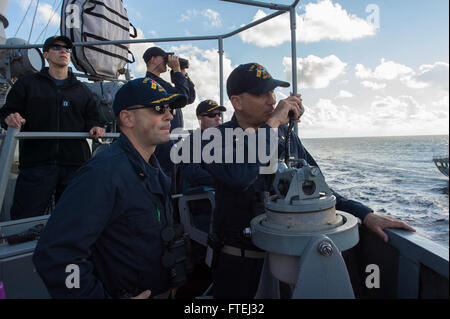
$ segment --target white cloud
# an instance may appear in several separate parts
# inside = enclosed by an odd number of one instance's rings
[[[439,87],[448,90],[449,64],[444,62],[437,62],[433,64],[420,66],[418,72],[414,71],[411,67],[391,61],[388,61],[383,58],[380,64],[373,70],[361,64],[357,64],[355,68],[355,76],[360,79],[380,81],[389,81],[398,80],[403,84],[409,88],[416,89],[423,89],[432,86]],[[375,90],[386,87],[386,84],[381,84],[370,81],[364,81],[360,84],[365,87],[369,87]]]
[[[149,36],[154,37],[154,38],[158,37],[158,33],[154,30],[149,30],[148,32]]]
[[[386,83],[377,83],[369,81],[362,81],[361,84],[361,86],[368,88],[371,88],[373,90],[378,90],[386,88]]]
[[[354,136],[363,135],[365,128],[369,126],[370,122],[369,120],[358,112],[356,112],[349,106],[343,104],[339,104],[329,99],[320,98],[317,102],[310,105],[308,103],[305,107],[305,114],[302,118],[299,129],[302,131],[302,136],[320,137],[339,136],[343,137],[348,136]]]
[[[169,50],[174,52],[178,55],[189,60],[190,64],[188,71],[189,76],[195,85],[196,95],[196,101],[183,109],[183,113],[186,129],[194,128],[198,127],[198,122],[195,114],[195,110],[199,102],[206,99],[213,99],[220,103],[219,69],[219,58],[216,48],[204,50],[190,44],[184,44],[179,46],[171,46]],[[223,60],[224,75],[223,73],[224,84],[233,68],[231,61],[225,53]],[[225,106],[227,109],[225,116],[225,120],[229,120],[234,110],[229,102],[225,100]],[[168,77],[168,71],[163,75]],[[226,97],[226,91],[224,88],[224,97]]]
[[[393,80],[401,76],[410,75],[414,74],[413,69],[404,65],[391,61],[387,61],[383,58],[381,61],[380,65],[376,67],[374,71],[369,68],[367,68],[361,64],[357,64],[355,68],[356,71],[355,76],[361,79],[386,80]]]
[[[301,15],[296,14],[297,24],[297,41],[306,43],[317,42],[324,40],[349,41],[375,35],[376,31],[376,27],[355,15],[349,13],[341,7],[339,3],[334,3],[330,0],[322,0],[315,3],[310,3],[305,6],[305,13]],[[240,34],[242,41],[246,43],[252,43],[260,47],[277,46],[285,42],[290,42],[290,19],[289,14],[284,14],[255,27],[245,31]],[[268,15],[259,9],[252,20],[255,21]]]
[[[374,136],[448,134],[449,106],[448,75],[450,66],[445,62],[438,62],[426,64],[415,68],[396,62],[382,59],[379,65],[372,68],[360,64],[355,67],[355,77],[360,82],[350,81],[342,87],[342,82],[350,77],[344,77],[336,81],[324,90],[309,91],[304,97],[306,111],[301,124],[304,137]],[[345,106],[341,103],[348,94],[344,92],[351,92],[353,98],[345,100]],[[358,90],[358,84],[372,90]],[[332,93],[336,88],[340,89],[339,94]],[[378,90],[384,89],[381,95]]]
[[[418,81],[427,83],[433,85],[439,86],[446,90],[450,89],[449,88],[449,64],[444,62],[437,62],[431,65],[422,65],[419,69],[419,73],[416,77]]]
[[[17,2],[20,6],[22,9],[23,10],[24,10],[31,4],[29,3],[33,0],[15,0],[15,2]]]
[[[436,101],[433,102],[432,105],[438,107],[443,107],[448,110],[449,106],[449,94],[447,91],[447,94],[440,99]]]
[[[196,92],[196,100],[191,104],[182,109],[185,123],[185,129],[198,128],[198,122],[195,113],[196,107],[200,101],[207,99],[213,99],[220,103],[219,72],[219,57],[216,49],[203,50],[190,44],[185,44],[178,46],[162,47],[164,50],[172,52],[181,57],[188,59],[190,63],[189,69],[187,70],[190,78],[194,83]],[[146,71],[146,66],[142,58],[143,54],[147,48],[155,46],[155,43],[146,43],[142,44],[133,44],[130,49],[135,56],[136,62],[131,65],[132,74],[135,78],[144,76]],[[232,66],[231,61],[225,53],[223,60],[224,74],[224,83],[234,67]],[[232,118],[233,109],[229,101],[225,101],[225,105],[227,109],[225,116],[226,121]],[[170,82],[170,73],[166,72],[160,75],[165,80]],[[138,39],[144,39],[142,29],[137,29],[138,33]],[[226,97],[226,90],[223,95]]]
[[[371,109],[368,114],[373,120],[373,124],[377,126],[389,126],[402,125],[405,123],[411,123],[412,120],[418,120],[423,121],[432,119],[432,113],[425,111],[425,107],[417,102],[412,96],[400,96],[397,98],[390,96],[382,97],[377,95],[371,105]]]
[[[349,92],[344,90],[340,90],[339,94],[335,97],[338,98],[350,98],[354,96],[353,94]]]
[[[195,9],[191,10],[189,8],[186,13],[182,14],[181,13],[181,17],[178,21],[178,22],[191,21],[193,17],[198,16],[199,12],[199,11]]]
[[[191,21],[195,18],[200,16],[204,17],[209,21],[204,23],[205,25],[214,27],[218,27],[222,26],[222,22],[221,17],[219,13],[210,9],[206,9],[201,11],[194,9],[188,9],[185,14],[181,14],[181,18],[177,21],[180,22]]]
[[[130,44],[130,50],[133,54],[135,58],[135,63],[131,64],[130,67],[132,76],[136,78],[145,76],[146,70],[146,65],[142,57],[143,57],[144,52],[149,48],[155,45],[154,43],[138,43],[134,44]],[[141,29],[137,28],[137,38],[135,39],[145,39],[144,33]]]
[[[36,14],[37,20],[37,21],[45,25],[50,21],[49,26],[59,26],[61,17],[60,16],[57,12],[53,10],[52,6],[49,4],[39,4],[38,11],[37,16]]]
[[[274,18],[248,30],[244,31],[239,34],[240,37],[244,43],[251,43],[256,45],[262,47],[278,46],[285,42],[290,42],[290,31],[289,16],[285,14]],[[253,21],[263,18],[268,15],[261,10],[258,10],[253,19]]]
[[[334,104],[331,100],[327,99],[319,99],[318,103],[315,106],[315,114],[317,118],[324,122],[328,122],[333,127],[342,127],[343,125],[347,125],[348,119],[347,114],[351,113],[349,108],[344,105],[338,106]]]
[[[36,22],[42,24],[47,25],[47,24],[51,18],[49,26],[59,26],[61,17],[52,7],[49,3],[39,3],[38,10],[36,16]],[[31,0],[16,0],[20,7],[25,11],[30,4]],[[32,19],[35,9],[35,3],[32,3],[27,18]]]
[[[360,109],[360,105],[354,106],[337,103],[331,99],[319,98],[317,102],[306,105],[306,111],[300,124],[300,128],[304,137],[330,137],[398,135],[444,134],[446,128],[448,134],[448,111],[441,107],[434,109],[427,108],[425,104],[419,102],[412,96],[406,95],[402,95],[397,97],[389,96],[375,96],[372,100],[368,102],[369,110],[364,110]],[[448,99],[445,98],[437,102],[440,104],[448,103]]]
[[[299,86],[301,89],[310,88],[325,88],[329,86],[330,82],[345,73],[345,69],[347,65],[334,55],[331,55],[322,59],[322,58],[312,55],[307,56],[309,57],[297,59],[297,77],[299,80]],[[292,73],[291,68],[292,62],[291,58],[283,57],[283,63],[287,77],[290,78]]]
[[[376,31],[376,27],[355,15],[349,13],[338,3],[334,3],[329,0],[323,0],[316,3],[310,3],[306,5],[304,15],[300,16],[299,23],[299,34],[302,42],[317,42],[325,39],[343,41],[347,41],[375,35]]]
[[[400,81],[408,87],[414,89],[422,89],[428,87],[429,87],[430,84],[416,80],[413,75],[408,75],[403,77],[402,78],[401,76]]]
[[[357,64],[355,68],[356,71],[355,74],[356,77],[362,79],[366,79],[371,77],[372,72],[370,68],[366,68],[365,66],[361,64]]]
[[[221,18],[219,13],[214,11],[210,9],[207,9],[202,11],[202,16],[206,17],[211,25],[211,26],[216,27],[220,27],[222,24]]]

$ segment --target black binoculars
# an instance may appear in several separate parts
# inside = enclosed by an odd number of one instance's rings
[[[181,69],[185,69],[189,68],[189,60],[179,57],[180,70]],[[167,64],[168,60],[168,55],[164,56],[164,60]]]
[[[175,225],[164,228],[161,232],[161,237],[166,247],[164,252],[161,258],[161,262],[163,266],[169,269],[171,286],[173,288],[179,287],[185,283],[187,279],[187,275],[193,271],[193,264],[191,258],[191,247],[189,238],[185,232],[182,224],[177,224]]]

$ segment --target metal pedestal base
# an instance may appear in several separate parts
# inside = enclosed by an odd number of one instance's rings
[[[352,299],[354,295],[348,272],[344,261],[340,252],[351,248],[357,244],[359,240],[357,224],[357,219],[353,216],[339,211],[338,216],[342,217],[344,223],[339,226],[331,229],[306,232],[302,231],[283,231],[264,226],[265,215],[261,215],[253,219],[251,223],[252,229],[252,239],[254,244],[268,252],[263,267],[260,283],[255,298],[280,298],[279,285],[281,281],[290,285],[292,293],[290,298],[315,299]]]
[[[347,268],[340,252],[331,239],[323,235],[319,235],[311,238],[301,258],[298,258],[298,276],[294,283],[290,285],[292,290],[291,299],[355,299]],[[258,299],[280,299],[279,281],[273,274],[271,267],[270,255],[265,260],[259,285],[255,298]],[[329,255],[320,252],[320,248],[325,243],[328,248]]]

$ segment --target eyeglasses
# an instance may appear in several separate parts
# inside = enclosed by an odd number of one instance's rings
[[[60,51],[63,47],[64,49],[67,53],[69,53],[73,50],[71,48],[61,45],[54,45],[49,48],[56,51]]]
[[[168,109],[171,115],[174,115],[175,113],[175,109],[172,108],[168,105],[166,105],[162,106],[158,105],[154,107],[148,106],[139,106],[127,108],[126,110],[134,110],[144,108],[149,108],[153,110],[155,112],[161,115],[165,113],[166,109]]]
[[[201,114],[202,117],[207,116],[205,117],[211,118],[215,118],[218,114],[220,118],[221,114],[222,113],[204,113],[206,114]]]

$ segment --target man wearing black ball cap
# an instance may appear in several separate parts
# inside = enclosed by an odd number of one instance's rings
[[[254,245],[249,237],[244,236],[244,229],[250,226],[250,221],[255,217],[264,213],[264,192],[270,191],[272,176],[260,174],[260,169],[263,163],[227,163],[223,158],[221,163],[201,164],[214,178],[216,183],[214,223],[214,234],[211,238],[210,245],[215,251],[213,268],[214,298],[254,298],[260,278],[265,252]],[[278,159],[284,159],[287,130],[286,124],[290,121],[290,111],[297,120],[304,112],[301,95],[292,95],[277,102],[274,92],[276,87],[288,87],[290,83],[274,79],[264,67],[257,63],[241,64],[232,71],[227,81],[227,94],[235,110],[234,115],[230,121],[218,127],[224,137],[226,128],[257,129],[256,135],[266,130],[266,146],[270,144],[270,129],[278,129]],[[374,214],[372,209],[359,202],[347,199],[334,192],[336,199],[336,209],[353,214],[361,219],[366,226],[387,241],[387,236],[382,229],[388,227],[414,230],[405,223],[383,215]],[[293,132],[290,141],[291,155],[298,159],[305,159],[310,166],[318,166],[314,159],[304,147],[296,134]],[[227,150],[222,150],[223,155]]]
[[[113,108],[121,130],[120,138],[81,167],[65,192],[48,221],[35,250],[33,261],[51,296],[55,298],[121,298],[158,296],[164,295],[172,288],[170,279],[171,269],[163,266],[162,257],[166,249],[161,234],[163,229],[173,226],[172,210],[169,198],[170,180],[161,170],[154,153],[156,146],[169,140],[170,123],[174,110],[186,105],[186,97],[179,94],[169,94],[158,84],[149,78],[140,78],[128,82],[120,88],[115,97]],[[78,288],[68,284],[67,265],[78,268],[79,280]]]
[[[158,47],[151,47],[145,51],[143,58],[147,68],[146,76],[152,79],[161,85],[169,94],[176,93],[185,95],[188,99],[187,104],[193,103],[196,95],[193,82],[189,78],[185,69],[181,69],[179,59],[173,52],[166,52],[162,49]],[[173,144],[171,141],[157,147],[155,154],[160,161],[162,167],[167,174],[171,175],[173,174],[174,166],[170,159],[170,150]],[[171,130],[184,127],[184,123],[182,110],[178,109],[174,114],[174,118],[171,122]],[[167,65],[172,69],[172,79],[174,86],[169,83],[160,77],[162,73],[167,72]]]
[[[73,45],[70,39],[64,36],[51,36],[45,42],[43,48],[43,54],[49,65],[37,73],[26,75],[16,81],[7,95],[6,103],[0,110],[0,121],[3,128],[9,127],[20,128],[22,132],[90,132],[91,136],[95,138],[104,136],[106,130],[100,125],[98,110],[92,92],[74,76],[69,67],[71,52]],[[20,172],[17,180],[11,214],[11,219],[20,219],[43,215],[51,202],[52,195],[58,200],[77,169],[90,158],[91,153],[87,140],[77,139],[69,140],[50,139],[46,140],[20,140],[19,153]]]

